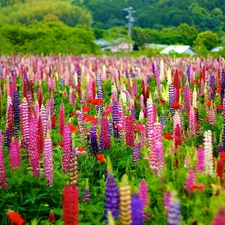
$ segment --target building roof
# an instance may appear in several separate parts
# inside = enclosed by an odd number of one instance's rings
[[[154,48],[158,49],[163,48],[165,48],[169,45],[164,44],[160,44],[150,43],[146,43],[145,46],[147,48]]]
[[[220,46],[216,47],[212,49],[211,48],[211,52],[218,52],[222,50],[223,50],[224,47]]]
[[[99,45],[103,47],[103,46],[107,46],[111,45],[111,43],[105,40],[95,40],[94,42]]]
[[[184,53],[188,50],[190,50],[194,52],[191,48],[191,46],[187,45],[178,46],[174,45],[171,45],[165,48],[165,49],[160,52],[160,54],[168,54],[174,52],[180,54]]]

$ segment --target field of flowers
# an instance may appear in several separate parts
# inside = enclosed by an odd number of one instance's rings
[[[225,225],[225,187],[224,171],[225,149],[225,95],[225,63],[223,58],[172,58],[162,57],[148,58],[108,57],[52,56],[0,56],[0,225],[8,224],[17,225],[30,224],[101,225],[105,224],[136,225],[146,224],[159,225],[163,224],[174,225],[182,224],[201,225]]]

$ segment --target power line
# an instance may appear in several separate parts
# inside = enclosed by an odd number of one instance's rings
[[[127,7],[129,8],[124,8],[123,10],[128,12],[128,16],[127,14],[126,19],[128,19],[128,36],[131,37],[131,31],[133,26],[134,18],[132,15],[132,13],[133,13],[137,12],[133,10],[133,7]]]

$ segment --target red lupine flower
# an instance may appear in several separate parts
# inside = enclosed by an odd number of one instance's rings
[[[97,160],[101,163],[105,161],[104,155],[102,154],[97,154],[96,156]]]
[[[219,153],[222,160],[225,160],[225,152],[221,152]]]
[[[55,222],[56,220],[56,218],[52,210],[49,212],[49,214],[48,221],[51,222]]]
[[[12,225],[22,225],[24,224],[24,220],[19,213],[16,212],[12,210],[10,210],[7,214],[8,217]]]
[[[198,190],[202,191],[202,193],[205,189],[205,186],[202,184],[195,184],[190,186],[190,190],[193,191],[197,189]]]
[[[181,105],[177,102],[176,101],[172,103],[171,106],[173,109],[181,109]]]
[[[98,106],[103,104],[105,102],[101,99],[89,99],[87,102],[94,105],[98,105]]]
[[[145,126],[143,124],[140,123],[136,124],[136,125],[135,129],[139,131],[146,129],[145,128]]]
[[[83,152],[84,151],[84,147],[78,147],[77,150],[79,152]]]
[[[60,147],[63,147],[63,141],[62,141],[58,143],[59,148]]]
[[[105,110],[104,115],[107,115],[112,113],[112,106],[106,106]]]
[[[211,104],[211,101],[208,101],[207,103],[207,107],[208,105],[210,108]]]
[[[69,116],[70,117],[77,115],[76,114],[76,112],[72,112],[74,113],[70,113]]]
[[[83,106],[82,109],[83,112],[89,112],[91,108],[90,106]]]
[[[207,114],[204,118],[204,121],[208,121],[209,120],[209,116]]]
[[[221,89],[222,88],[218,87],[216,92],[219,94],[221,94]]]
[[[95,125],[97,124],[97,119],[95,117],[85,114],[84,115],[82,120],[86,122],[90,122]]]
[[[70,132],[74,132],[78,131],[78,127],[74,125],[70,125]]]
[[[217,110],[223,110],[223,106],[220,104],[217,105]]]
[[[162,99],[160,100],[160,104],[162,104],[162,105],[166,104],[166,100]]]
[[[173,140],[173,134],[169,133],[165,133],[164,136],[164,138],[169,140]]]

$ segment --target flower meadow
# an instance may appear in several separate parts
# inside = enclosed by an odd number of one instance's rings
[[[93,56],[88,57],[67,55],[33,56],[15,56],[0,56],[0,224],[22,225],[27,224],[104,225],[125,225],[160,224],[176,225],[180,224],[219,225],[225,224],[225,186],[224,171],[225,149],[225,128],[224,124],[225,114],[225,63],[223,58],[178,58],[160,57],[148,58],[144,56],[137,58],[106,56],[97,57]]]

